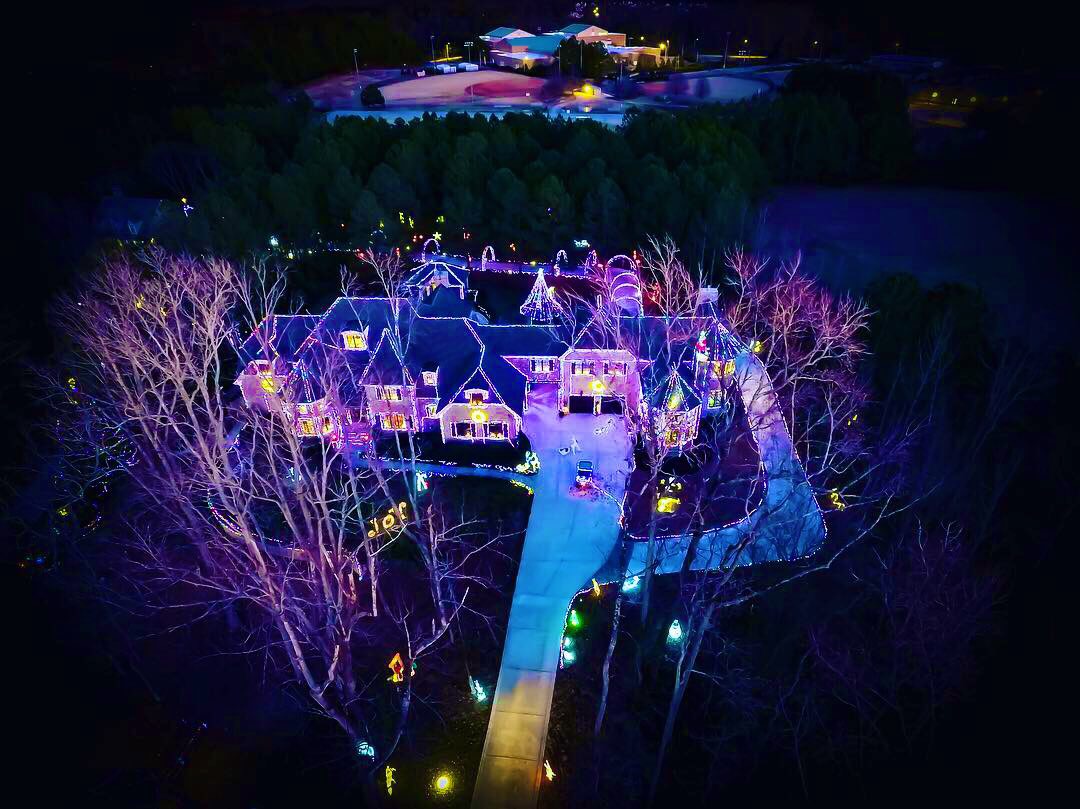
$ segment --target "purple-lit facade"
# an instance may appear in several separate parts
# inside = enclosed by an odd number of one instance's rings
[[[615,348],[587,318],[579,325],[528,322],[491,325],[477,310],[470,310],[469,269],[428,255],[404,285],[405,298],[341,297],[322,315],[269,316],[240,349],[244,364],[236,382],[248,407],[264,411],[280,406],[302,438],[329,440],[339,446],[362,448],[381,434],[438,432],[444,442],[516,442],[522,431],[531,389],[539,385],[556,385],[559,411],[603,413],[625,412],[652,419],[657,434],[669,449],[678,449],[696,437],[701,418],[725,402],[720,392],[731,382],[724,370],[740,347],[717,315],[678,319],[677,324],[650,316],[629,316],[619,307],[620,340]],[[519,272],[536,272],[528,265],[521,265]]]

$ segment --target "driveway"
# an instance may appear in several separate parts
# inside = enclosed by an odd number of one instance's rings
[[[771,561],[790,561],[810,555],[821,545],[825,536],[824,522],[812,488],[797,455],[766,370],[756,355],[745,351],[736,357],[736,377],[752,434],[757,444],[766,482],[766,489],[759,506],[731,525],[703,534],[690,567],[701,570]],[[691,542],[691,536],[666,537],[658,542],[655,566],[656,574],[680,572]],[[647,565],[647,543],[635,543],[625,576],[642,575]]]
[[[559,661],[565,620],[570,604],[616,551],[619,535],[619,506],[624,494],[631,453],[625,423],[621,417],[557,414],[555,384],[533,386],[523,427],[541,461],[541,471],[532,481],[535,491],[511,607],[505,644],[472,804],[475,809],[534,809],[541,780],[552,697]],[[576,474],[577,460],[590,459],[610,496],[589,500],[568,495]],[[569,446],[575,436],[582,449],[577,455],[560,455],[558,448]],[[608,425],[600,436],[595,429]]]

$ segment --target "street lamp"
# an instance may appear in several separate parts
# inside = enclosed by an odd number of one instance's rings
[[[435,39],[434,35],[430,35],[431,50],[432,58],[433,63],[435,60],[434,39]]]

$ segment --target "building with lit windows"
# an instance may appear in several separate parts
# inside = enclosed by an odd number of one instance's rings
[[[668,449],[678,450],[696,437],[701,419],[730,406],[735,354],[744,350],[708,301],[699,310],[699,316],[668,319],[626,310],[625,301],[601,312],[562,301],[545,280],[545,269],[559,275],[560,266],[487,262],[481,265],[436,253],[425,257],[404,284],[402,298],[341,297],[322,315],[276,315],[267,318],[241,345],[242,370],[236,381],[248,406],[263,411],[280,407],[301,438],[321,439],[362,449],[381,435],[437,432],[443,442],[518,442],[532,393],[539,386],[554,388],[560,413],[626,414],[650,421],[656,434]],[[514,322],[488,323],[473,303],[472,275],[494,273],[536,276]],[[626,262],[599,262],[593,254],[582,267],[566,267],[567,274],[583,283],[613,275],[626,280]],[[634,299],[635,290],[623,290],[622,297]]]

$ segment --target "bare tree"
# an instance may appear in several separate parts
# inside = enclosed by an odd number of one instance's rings
[[[361,755],[370,773],[390,756],[405,730],[413,688],[411,672],[417,660],[438,650],[464,605],[470,586],[491,584],[473,562],[500,541],[479,522],[453,515],[434,502],[423,510],[400,509],[392,531],[371,527],[371,515],[399,505],[386,481],[352,463],[349,447],[336,437],[336,384],[341,380],[340,352],[327,352],[323,362],[308,370],[325,401],[324,418],[315,441],[297,433],[296,414],[303,401],[294,372],[280,367],[266,379],[267,413],[243,407],[234,391],[230,343],[253,326],[266,356],[272,356],[272,316],[284,293],[284,280],[256,266],[246,275],[223,260],[148,253],[136,259],[126,254],[107,259],[82,292],[61,302],[56,320],[75,345],[73,380],[81,403],[61,439],[85,452],[109,452],[112,445],[131,448],[110,470],[123,474],[134,496],[124,540],[136,584],[147,603],[177,612],[183,622],[228,612],[249,625],[236,636],[243,651],[263,650],[284,665],[283,678],[299,687],[316,710],[337,723]],[[416,542],[432,589],[426,597],[384,561],[386,548],[399,540]],[[402,672],[395,687],[386,687],[386,647],[400,648]],[[387,603],[384,576],[395,576]],[[382,710],[388,699],[396,706],[388,713]],[[102,444],[103,428],[114,443]],[[106,425],[87,430],[87,421]]]

